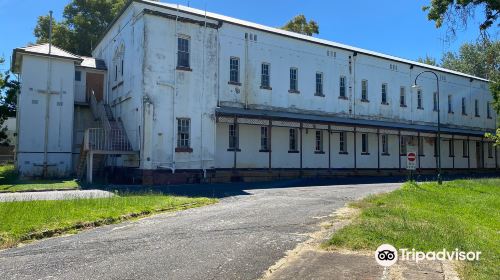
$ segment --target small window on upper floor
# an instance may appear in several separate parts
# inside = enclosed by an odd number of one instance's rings
[[[346,98],[346,77],[344,76],[340,76],[339,83],[339,98]]]
[[[475,99],[475,117],[480,117],[479,110],[479,104],[478,99]]]
[[[180,68],[190,68],[190,42],[188,38],[184,37],[178,37],[178,42],[177,59],[178,59],[177,63],[177,67]]]
[[[419,89],[417,91],[417,109],[423,109],[423,96],[422,91],[423,90]]]
[[[315,93],[316,96],[324,96],[323,91],[323,73],[319,72],[317,72],[315,78],[316,82]]]
[[[240,82],[240,78],[239,71],[240,67],[239,58],[235,57],[231,57],[230,60],[230,79],[229,83],[235,84],[239,84]]]
[[[383,83],[381,87],[381,103],[385,105],[387,105],[388,104],[387,99],[387,93],[388,85],[385,83]]]
[[[406,104],[406,98],[405,87],[400,87],[400,107],[407,107]]]
[[[466,103],[466,99],[467,98],[463,97],[461,103],[462,106],[461,107],[462,115],[466,115],[465,116],[467,115]]]
[[[366,80],[362,80],[361,83],[361,101],[368,101],[368,81]]]
[[[75,71],[75,81],[81,81],[81,71]]]
[[[294,93],[298,93],[298,70],[299,69],[291,67],[293,68],[290,68],[290,85],[289,92]]]
[[[437,92],[434,92],[433,95],[433,111],[438,111],[438,96]]]
[[[448,112],[449,114],[453,114],[454,113],[453,110],[452,95],[448,95]]]
[[[266,63],[262,63],[261,66],[261,88],[266,89],[270,89],[270,64]]]

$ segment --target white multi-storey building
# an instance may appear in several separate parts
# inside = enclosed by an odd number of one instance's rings
[[[94,61],[102,61],[108,68],[86,67],[104,75],[102,89],[87,83],[84,91],[99,128],[88,127],[93,122],[74,122],[70,135],[84,134],[73,139],[73,169],[87,165],[87,177],[91,178],[95,154],[107,154],[101,165],[134,167],[145,183],[189,182],[208,177],[213,181],[282,178],[301,176],[327,176],[350,173],[368,174],[398,172],[406,168],[406,151],[415,149],[418,155],[417,163],[419,171],[434,170],[437,164],[437,118],[440,111],[441,129],[441,166],[448,171],[474,169],[498,169],[497,149],[483,137],[484,133],[495,129],[497,116],[490,104],[492,99],[487,80],[445,69],[240,20],[187,7],[142,0],[130,2],[109,27],[93,51]],[[76,118],[84,119],[85,105],[72,109]],[[80,68],[88,58],[77,57],[73,67]],[[22,97],[29,82],[23,77]],[[23,136],[23,122],[20,118],[20,142]],[[17,67],[22,77],[26,68]],[[102,92],[101,98],[95,96],[95,91]],[[20,112],[25,110],[21,101]]]

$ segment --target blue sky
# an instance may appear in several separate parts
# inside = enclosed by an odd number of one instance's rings
[[[302,13],[308,18],[316,20],[320,26],[320,33],[317,37],[362,48],[410,59],[416,59],[427,54],[439,58],[444,50],[456,50],[463,42],[475,40],[478,36],[477,25],[471,24],[467,30],[461,32],[452,43],[444,44],[442,40],[445,34],[445,29],[436,29],[433,22],[428,21],[425,13],[421,11],[422,6],[428,4],[431,0],[379,0],[375,1],[363,0],[309,0],[305,1],[293,0],[248,0],[244,1],[228,0],[172,0],[167,2],[181,4],[203,9],[206,7],[210,11],[270,26],[278,27],[282,25],[295,15]],[[0,56],[4,56],[8,62],[14,48],[23,46],[30,42],[34,42],[33,28],[39,15],[46,14],[52,9],[56,18],[60,19],[64,6],[71,0],[51,0],[47,1],[31,0],[0,0],[0,24],[1,28]],[[9,66],[1,65],[0,70],[4,70]]]

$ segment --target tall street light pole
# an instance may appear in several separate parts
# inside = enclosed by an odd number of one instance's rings
[[[436,160],[437,167],[438,171],[437,177],[438,183],[440,186],[442,184],[441,169],[441,137],[440,116],[440,100],[439,83],[439,79],[438,75],[434,72],[429,70],[427,70],[418,74],[415,79],[414,83],[413,88],[417,88],[417,81],[420,75],[424,74],[425,73],[431,73],[436,77],[437,93],[437,111],[438,115],[437,122],[437,140],[435,144],[437,145],[437,150],[438,156]]]

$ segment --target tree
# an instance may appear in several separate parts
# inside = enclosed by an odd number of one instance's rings
[[[60,23],[53,20],[52,39],[53,44],[75,54],[84,55],[91,55],[92,47],[94,47],[100,37],[107,27],[119,13],[126,3],[126,0],[73,0],[64,8],[63,15],[63,19]],[[48,42],[50,20],[48,15],[39,17],[34,33],[37,39],[37,43],[44,43]]]
[[[496,75],[500,72],[500,41],[495,41],[491,42],[487,41],[479,41],[475,43],[466,43],[461,46],[458,53],[450,52],[446,52],[443,56],[441,63],[442,67],[453,70],[488,79]]]
[[[6,133],[7,129],[4,125],[5,120],[9,117],[14,117],[16,114],[16,107],[17,99],[16,95],[19,88],[19,81],[11,79],[11,73],[6,71],[5,75],[0,73],[0,133],[0,145],[8,145],[10,144]],[[4,64],[4,59],[0,57],[0,64]]]
[[[426,55],[425,58],[420,57],[417,59],[417,63],[418,62],[434,66],[439,66],[436,61],[436,59],[430,56]]]
[[[307,21],[306,17],[302,14],[296,16],[281,28],[281,29],[298,33],[305,35],[311,36],[314,34],[319,34],[319,27],[317,23],[313,20]]]
[[[477,8],[483,8],[484,10],[485,17],[479,24],[479,29],[481,33],[487,37],[487,31],[490,27],[494,26],[500,15],[500,1],[496,0],[432,0],[430,5],[422,7],[423,11],[429,11],[427,16],[429,20],[435,21],[436,27],[440,28],[445,22],[448,26],[453,36],[455,34],[457,29],[462,27],[466,27],[468,22],[475,18],[475,13]]]

